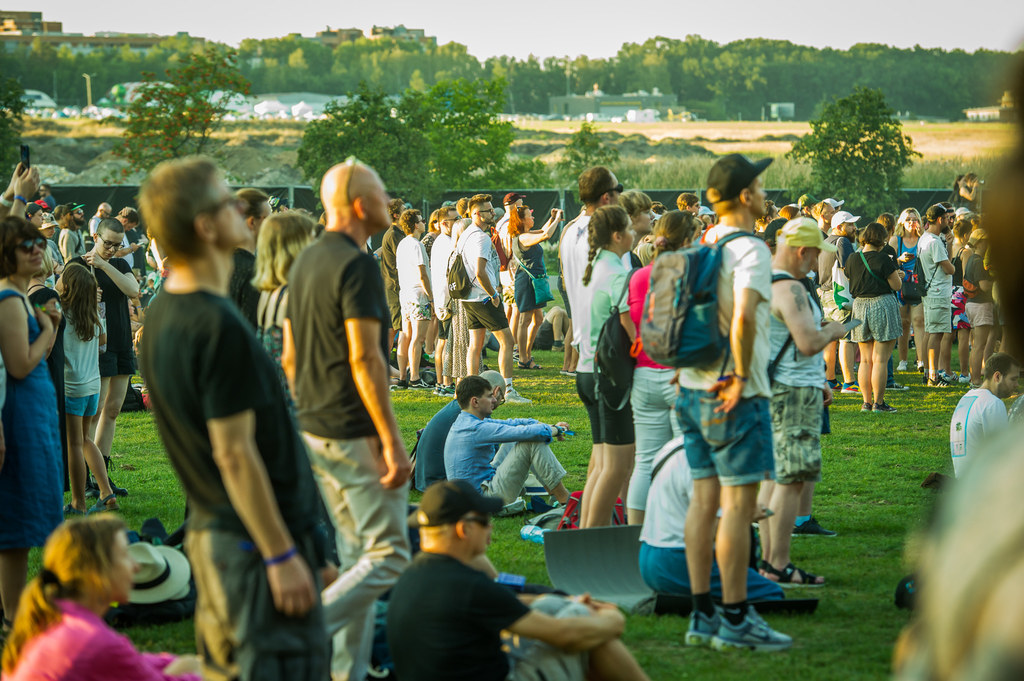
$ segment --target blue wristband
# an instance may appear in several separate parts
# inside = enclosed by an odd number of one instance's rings
[[[24,204],[28,205],[28,201],[24,196],[20,195],[15,195],[14,197],[14,201],[20,201]]]
[[[297,550],[295,545],[285,552],[277,556],[265,559],[263,562],[268,567],[282,563],[297,555]]]

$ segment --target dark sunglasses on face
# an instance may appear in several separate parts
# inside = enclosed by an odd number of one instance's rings
[[[47,242],[46,238],[41,237],[33,238],[26,239],[18,244],[16,247],[26,253],[31,253],[36,248],[45,249]]]

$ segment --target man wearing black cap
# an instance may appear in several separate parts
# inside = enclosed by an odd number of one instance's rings
[[[918,255],[925,277],[923,302],[927,343],[925,384],[929,386],[944,387],[952,385],[955,381],[950,372],[952,333],[952,277],[955,268],[950,261],[944,235],[948,231],[951,211],[941,204],[935,204],[926,211],[926,229],[919,240]]]
[[[768,248],[753,232],[756,219],[765,214],[765,195],[759,176],[772,161],[768,158],[754,163],[738,153],[722,157],[710,170],[706,195],[721,220],[715,231],[723,256],[718,278],[719,324],[721,332],[730,338],[730,347],[724,360],[720,358],[704,367],[683,368],[678,374],[680,392],[676,409],[686,438],[686,455],[694,476],[694,493],[685,534],[694,605],[686,641],[690,645],[710,645],[716,649],[741,648],[760,650],[782,650],[791,646],[791,638],[772,630],[747,603],[746,575],[750,549],[749,525],[754,520],[758,482],[774,479],[774,462],[769,401],[772,393],[767,374],[770,351],[771,254]],[[723,609],[715,610],[710,593],[712,546],[716,546],[723,587]],[[714,528],[719,507],[722,511],[715,541]],[[709,404],[708,392],[717,394],[717,404]],[[723,244],[722,239],[741,233]]]
[[[582,679],[592,671],[596,677],[628,681],[647,677],[620,640],[625,620],[615,605],[593,601],[587,596],[566,598],[548,595],[537,599],[529,606],[508,587],[496,583],[474,566],[484,557],[492,535],[491,515],[503,508],[500,498],[484,496],[464,480],[437,482],[424,493],[419,509],[409,522],[420,530],[422,551],[392,589],[387,618],[388,641],[398,677],[405,681],[446,680],[499,681],[528,678]],[[508,653],[502,651],[503,642],[509,647]]]

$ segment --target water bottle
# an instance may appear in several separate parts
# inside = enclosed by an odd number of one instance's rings
[[[525,525],[521,530],[520,535],[522,539],[535,543],[542,544],[544,543],[544,534],[550,530],[534,525]]]

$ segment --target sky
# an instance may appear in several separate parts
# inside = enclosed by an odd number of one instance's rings
[[[441,44],[452,41],[466,45],[470,54],[482,60],[492,56],[507,55],[522,59],[529,55],[604,58],[613,56],[624,42],[641,42],[658,35],[677,39],[693,33],[721,43],[756,37],[786,40],[805,45],[846,49],[855,43],[872,42],[902,47],[922,46],[973,51],[980,48],[1013,51],[1024,45],[1024,3],[1020,0],[915,0],[862,0],[855,2],[828,0],[734,0],[730,2],[681,2],[677,0],[633,0],[629,2],[546,0],[519,0],[509,3],[471,3],[466,0],[385,0],[329,2],[322,0],[258,0],[215,2],[208,0],[177,0],[173,2],[109,0],[91,4],[80,0],[8,0],[10,9],[42,11],[45,20],[62,21],[65,32],[92,34],[103,31],[172,34],[179,32],[236,45],[244,38],[266,39],[296,33],[311,37],[327,27],[370,29],[372,25],[423,28]]]

